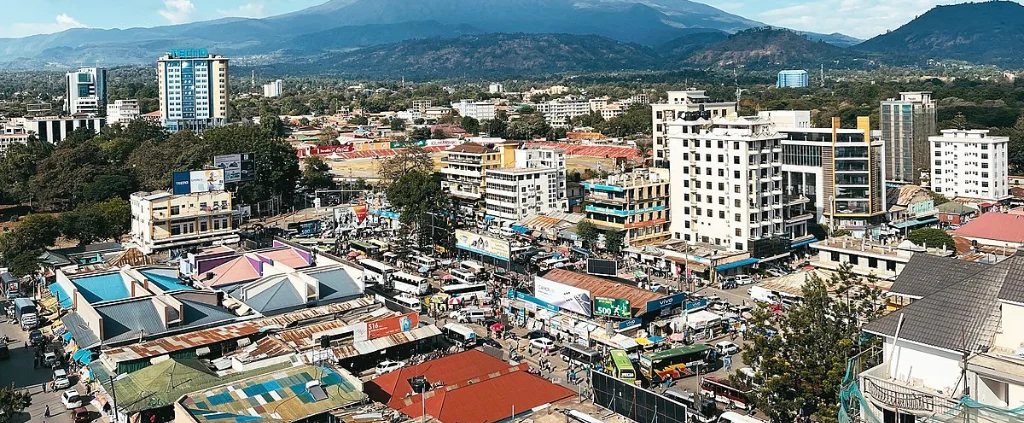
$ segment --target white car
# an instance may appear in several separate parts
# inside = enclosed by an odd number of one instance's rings
[[[781,277],[786,275],[786,273],[780,270],[772,268],[770,268],[766,270],[767,273],[775,277]]]
[[[724,341],[716,344],[715,347],[721,354],[726,355],[732,355],[740,352],[741,350],[739,346],[732,342],[728,341]]]
[[[79,394],[75,389],[68,389],[62,393],[61,398],[62,402],[66,409],[72,410],[83,406],[83,402],[82,398]]]
[[[400,361],[384,361],[376,366],[375,371],[378,376],[386,374],[399,369],[405,366],[405,363]]]
[[[53,377],[54,387],[57,389],[65,389],[70,387],[70,381],[68,375],[66,371],[62,369],[56,369],[53,373]]]
[[[538,338],[530,340],[530,344],[535,348],[543,350],[546,346],[549,351],[555,349],[555,343],[551,339],[544,337],[540,337],[542,338]]]
[[[738,285],[742,285],[751,284],[754,282],[751,276],[747,275],[736,275],[735,280]]]

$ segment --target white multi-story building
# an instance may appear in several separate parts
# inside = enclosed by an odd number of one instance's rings
[[[76,71],[68,72],[65,77],[66,87],[64,109],[70,115],[80,114],[101,115],[106,109],[107,96],[106,81],[106,68],[82,68]]]
[[[12,145],[17,144],[26,144],[30,136],[23,126],[15,125],[2,125],[2,131],[0,131],[0,157],[4,156]]]
[[[555,197],[557,211],[568,211],[567,184],[567,173],[566,156],[564,151],[560,149],[548,148],[530,148],[528,149],[518,149],[514,150],[515,167],[520,168],[547,168],[555,170]]]
[[[490,83],[488,92],[492,94],[500,94],[505,92],[505,90],[503,84],[499,83]]]
[[[572,96],[553,100],[542,103],[533,103],[528,105],[544,115],[548,124],[554,127],[568,127],[572,118],[590,113],[591,107],[589,102]]]
[[[653,125],[653,158],[655,167],[668,167],[670,162],[666,135],[667,125],[677,119],[683,119],[687,113],[699,113],[706,112],[705,120],[728,116],[735,113],[737,109],[736,102],[714,102],[701,90],[691,89],[686,91],[669,91],[667,102],[651,104]]]
[[[12,124],[24,128],[25,132],[31,135],[35,135],[37,139],[53,144],[57,144],[66,138],[75,130],[83,127],[87,127],[97,134],[106,123],[106,118],[102,117],[88,116],[80,116],[56,116],[36,117],[16,118],[11,120]]]
[[[270,98],[275,97],[281,97],[283,90],[283,81],[279,79],[263,85],[263,92],[264,97]]]
[[[931,148],[931,186],[932,190],[949,198],[963,197],[988,201],[999,201],[1009,198],[1008,173],[1008,137],[988,136],[988,130],[954,130],[941,130],[941,135],[928,137]]]
[[[516,222],[532,214],[558,212],[565,210],[565,189],[561,190],[562,198],[558,199],[558,170],[550,168],[517,168],[487,169],[487,175],[485,193],[485,209],[486,215],[496,218],[499,222]]]
[[[226,191],[214,191],[175,195],[165,191],[133,193],[130,197],[130,203],[132,215],[131,234],[132,243],[145,254],[150,254],[156,251],[193,246],[238,243],[237,229],[232,227],[232,194]]]
[[[139,104],[137,100],[117,100],[112,104],[107,104],[107,122],[112,124],[115,123],[119,123],[125,125],[141,116]]]
[[[433,106],[432,100],[426,99],[421,99],[419,100],[412,100],[411,107],[413,111],[417,111],[422,113]]]
[[[778,128],[810,128],[811,124],[810,111],[806,110],[779,110],[775,111],[759,111],[757,115],[766,118],[772,121]]]
[[[172,131],[187,129],[198,131],[226,124],[229,93],[228,59],[217,55],[212,55],[202,49],[190,49],[188,50],[173,50],[158,60],[157,68],[161,121],[163,126]]]
[[[749,251],[756,257],[762,257],[763,240],[770,240],[784,233],[781,146],[782,135],[776,132],[770,120],[760,117],[718,118],[709,120],[688,114],[684,119],[675,120],[667,125],[667,147],[672,150],[670,169],[671,193],[670,199],[671,221],[670,228],[674,238],[696,243],[708,244],[735,251]]]
[[[606,96],[602,97],[594,98],[588,100],[591,112],[598,112],[605,108],[610,102],[610,98]]]
[[[496,105],[494,103],[485,101],[476,101],[464,99],[458,102],[454,102],[450,105],[454,110],[458,111],[461,116],[466,117],[470,117],[480,122],[487,120],[493,120],[495,116]]]

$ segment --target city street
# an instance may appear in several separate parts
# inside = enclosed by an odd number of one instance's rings
[[[49,383],[52,377],[51,371],[42,367],[33,369],[33,349],[25,347],[28,333],[22,329],[5,316],[0,319],[0,336],[6,335],[11,340],[10,347],[10,359],[0,360],[0,386],[10,386],[13,382],[14,388],[26,390],[32,395],[31,405],[22,413],[11,420],[13,423],[70,421],[69,410],[65,410],[60,398],[61,391],[51,392],[47,387],[47,392],[43,393],[43,384]],[[46,419],[44,415],[47,405],[50,410],[50,417]],[[72,384],[77,383],[77,377],[73,377]],[[78,385],[79,392],[84,392],[82,386]]]

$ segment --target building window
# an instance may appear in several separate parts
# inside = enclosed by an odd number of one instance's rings
[[[830,255],[830,260],[834,262],[839,262],[840,258],[840,254],[837,252],[831,252]]]
[[[735,243],[735,249],[739,251],[743,251],[744,249],[744,244],[740,242],[736,242],[738,243]]]
[[[171,216],[180,214],[180,206],[171,206],[170,209],[170,214],[173,215]]]
[[[734,220],[737,222],[741,222],[741,214],[737,213],[734,216]],[[740,236],[740,230],[738,227],[736,230],[737,234],[735,235]],[[737,202],[740,200],[736,200]]]
[[[889,271],[895,272],[896,270],[896,263],[897,262],[889,260],[891,261],[886,261],[886,269]]]

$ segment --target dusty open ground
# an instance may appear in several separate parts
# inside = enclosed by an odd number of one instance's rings
[[[381,161],[380,159],[347,159],[334,161],[328,160],[332,169],[332,173],[340,177],[350,179],[362,178],[368,180],[376,180],[378,168]],[[567,161],[568,171],[571,173],[577,171],[582,173],[584,169],[592,169],[596,171],[612,169],[613,164],[612,159],[581,156],[568,156]],[[441,167],[441,158],[444,153],[433,153],[431,155],[434,161],[434,166],[438,171]]]

